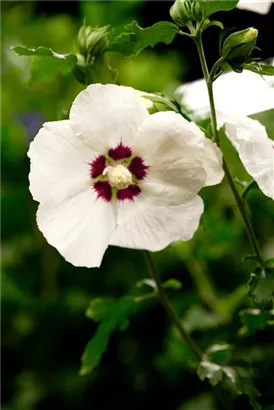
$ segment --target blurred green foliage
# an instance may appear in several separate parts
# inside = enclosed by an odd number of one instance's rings
[[[32,48],[44,46],[61,53],[74,52],[78,30],[85,17],[88,24],[100,26],[111,24],[117,33],[134,18],[142,26],[142,9],[144,2],[133,1],[107,2],[79,1],[79,15],[58,14],[50,16],[36,13],[35,2],[2,2],[2,119],[1,123],[2,169],[2,363],[2,410],[36,410],[47,409],[51,406],[60,410],[108,409],[118,405],[120,409],[132,409],[217,410],[221,409],[209,386],[197,378],[192,366],[193,358],[174,330],[170,326],[161,308],[153,299],[145,301],[121,333],[115,332],[110,338],[110,346],[101,363],[89,376],[79,376],[80,358],[88,341],[98,328],[94,316],[84,314],[95,298],[118,298],[128,294],[138,297],[144,293],[135,283],[149,276],[141,252],[109,247],[101,269],[90,270],[75,268],[64,261],[54,248],[48,245],[36,227],[35,216],[37,205],[32,199],[28,189],[28,145],[43,122],[65,118],[74,97],[85,87],[77,82],[66,66],[50,58],[20,57],[10,50],[10,46],[21,45]],[[269,313],[255,316],[251,300],[246,297],[246,283],[255,262],[240,260],[250,252],[244,230],[230,192],[224,180],[220,186],[204,189],[202,195],[205,202],[205,211],[200,228],[191,242],[176,244],[154,255],[164,280],[174,278],[183,285],[176,290],[167,289],[178,312],[202,349],[212,345],[226,342],[234,346],[235,355],[250,360],[259,372],[255,382],[262,394],[261,403],[269,410],[274,401],[272,382],[274,367],[273,320]],[[187,62],[179,51],[157,48],[144,51],[131,60],[113,52],[110,64],[119,70],[118,82],[149,92],[172,92],[182,79],[187,68]],[[257,190],[251,190],[248,196],[252,219],[266,258],[273,257],[274,239],[274,203]],[[249,180],[229,142],[222,139],[235,176],[243,180]],[[257,118],[267,126],[273,139],[273,116],[263,113]],[[235,408],[250,409],[248,401],[243,397],[236,401]]]

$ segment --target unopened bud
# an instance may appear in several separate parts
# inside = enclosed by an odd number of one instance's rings
[[[258,30],[254,28],[250,28],[243,30],[230,34],[225,40],[222,45],[221,50],[221,55],[228,64],[233,65],[241,65],[246,62],[251,55],[255,48],[258,35]]]
[[[93,28],[90,26],[83,26],[79,29],[77,43],[78,52],[82,55],[86,57],[96,57],[104,52],[108,45],[108,26],[103,27],[99,28]]]
[[[187,24],[192,22],[199,21],[202,19],[202,13],[200,5],[200,2],[188,0],[176,0],[170,10],[170,15],[173,20],[177,25],[182,27],[187,25]]]
[[[194,1],[192,4],[192,13],[194,21],[201,21],[203,18],[203,13],[200,4],[200,2]]]

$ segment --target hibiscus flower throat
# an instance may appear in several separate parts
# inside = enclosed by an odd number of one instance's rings
[[[130,147],[126,146],[121,143],[114,148],[109,149],[106,155],[98,155],[90,164],[90,175],[93,181],[93,188],[96,192],[98,197],[103,199],[108,202],[115,198],[122,201],[127,199],[132,201],[141,193],[141,189],[139,185],[140,180],[146,179],[148,167],[140,156],[134,156]]]

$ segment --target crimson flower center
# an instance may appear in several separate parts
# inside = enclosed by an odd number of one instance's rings
[[[122,142],[114,148],[109,149],[106,155],[100,155],[93,160],[90,164],[90,175],[93,181],[93,188],[96,192],[98,197],[108,202],[115,198],[121,201],[128,200],[132,201],[141,193],[141,189],[139,185],[140,181],[146,178],[149,167],[145,163],[141,157],[133,155],[131,148],[125,145]]]

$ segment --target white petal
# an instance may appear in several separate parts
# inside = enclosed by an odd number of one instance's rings
[[[174,241],[179,240],[188,240],[192,238],[198,227],[201,215],[203,211],[203,202],[201,198],[197,196],[188,202],[177,206],[156,206],[149,203],[142,197],[137,197],[134,202],[125,201],[119,204],[117,228],[109,244],[124,247],[138,249],[145,249],[151,251],[158,251],[164,248]]]
[[[193,198],[194,195],[188,191],[183,187],[161,181],[158,180],[150,176],[149,176],[138,184],[141,189],[142,194],[151,205],[177,205],[189,200],[188,198]]]
[[[268,137],[265,127],[257,121],[246,117],[242,118],[226,119],[225,124],[226,134],[238,152],[241,160],[248,173],[253,177],[264,194],[274,199],[274,141],[269,138]]]
[[[224,74],[214,82],[213,86],[215,105],[218,111],[230,112],[239,115],[248,115],[274,108],[274,94],[273,79],[271,82],[271,77],[264,77],[249,71],[245,70],[240,74],[232,72]],[[209,116],[210,112],[208,96],[205,80],[201,79],[181,86],[177,91],[183,104],[191,111],[193,111],[192,118],[204,118]],[[235,90],[237,90],[237,98],[235,98]]]
[[[121,141],[126,145],[131,145],[134,134],[139,126],[149,115],[146,109],[142,104],[138,95],[133,88],[114,85],[109,85],[93,84],[89,86],[77,96],[71,108],[70,117],[72,128],[78,137],[80,138],[93,149],[100,151],[102,153],[109,148],[113,148],[118,145]]]
[[[240,0],[240,1],[237,6],[237,7],[241,9],[245,9],[251,11],[261,14],[267,14],[271,8],[272,0]]]
[[[160,112],[150,116],[146,122],[142,124],[135,137],[133,144],[133,149],[134,155],[139,155],[149,167],[147,178],[139,184],[141,188],[149,192],[149,184],[153,189],[152,195],[157,197],[161,196],[165,193],[170,196],[171,204],[177,198],[177,204],[190,199],[196,195],[204,184],[206,175],[203,166],[204,154],[205,150],[203,142],[203,134],[195,124],[187,121],[180,115],[173,112]],[[168,198],[165,198],[163,202],[168,203]]]
[[[221,182],[224,176],[224,172],[222,168],[222,155],[221,151],[217,145],[208,138],[204,137],[205,152],[204,163],[204,168],[206,172],[206,180],[204,186],[210,186],[215,185]]]
[[[39,228],[49,243],[57,249],[66,260],[76,266],[91,267],[99,267],[115,227],[115,218],[113,206],[109,203],[97,198],[94,191],[91,189],[61,203],[55,207],[51,207],[47,205],[40,205],[37,214],[37,222]]]
[[[89,167],[88,163],[93,159],[95,153],[90,150],[83,142],[79,141],[70,128],[69,121],[46,122],[43,127],[38,133],[31,145],[28,154],[31,160],[31,167],[29,176],[30,184],[30,190],[34,199],[42,203],[55,204],[62,202],[65,198],[69,198],[87,189],[91,184],[89,173]]]

